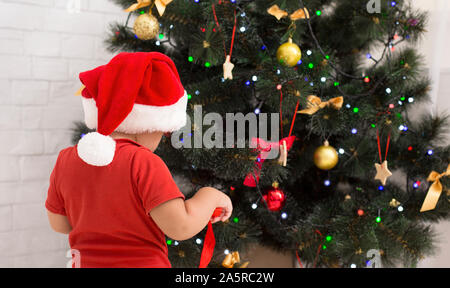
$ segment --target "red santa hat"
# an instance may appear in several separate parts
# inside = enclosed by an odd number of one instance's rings
[[[85,116],[85,124],[92,129],[97,129],[97,132],[89,133],[80,139],[77,146],[77,151],[80,158],[88,164],[96,166],[105,166],[112,162],[115,152],[115,141],[109,135],[114,131],[134,134],[153,131],[170,132],[178,130],[186,124],[186,117],[187,95],[182,85],[176,68],[172,60],[166,55],[156,52],[141,52],[137,53],[121,53],[116,56],[107,64],[86,72],[80,73],[80,79],[85,87],[82,91],[82,100]]]

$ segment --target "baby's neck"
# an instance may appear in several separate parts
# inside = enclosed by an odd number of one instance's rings
[[[110,134],[110,138],[111,137],[114,139],[128,139],[137,142],[137,139],[136,135],[132,134],[128,134],[119,132],[114,132]]]

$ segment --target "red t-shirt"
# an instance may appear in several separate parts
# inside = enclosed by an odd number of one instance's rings
[[[47,199],[45,204],[47,209],[51,212],[67,216],[73,229],[69,235],[69,241],[71,248],[80,251],[81,267],[171,267],[168,257],[168,252],[164,234],[148,214],[155,207],[171,199],[184,197],[176,185],[165,163],[148,149],[133,141],[126,139],[117,139],[114,159],[109,165],[100,167],[88,165],[77,154],[76,146],[69,147],[60,152],[51,176]]]

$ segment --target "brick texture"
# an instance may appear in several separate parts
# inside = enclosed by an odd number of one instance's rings
[[[74,94],[80,87],[78,73],[105,63],[113,56],[104,49],[103,41],[107,34],[107,28],[110,21],[124,21],[128,15],[108,0],[0,0],[0,181],[0,267],[66,267],[68,245],[67,236],[52,231],[49,226],[44,205],[49,183],[49,176],[60,150],[71,145],[71,129],[74,121],[83,120],[81,101]]]

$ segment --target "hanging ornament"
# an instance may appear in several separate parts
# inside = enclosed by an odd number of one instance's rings
[[[226,81],[226,79],[232,80],[233,78],[232,71],[234,67],[234,63],[231,63],[231,59],[232,51],[234,43],[236,29],[237,23],[236,10],[234,10],[234,24],[232,34],[229,54],[227,54],[226,49],[225,43],[223,40],[223,46],[225,57],[225,61],[223,64],[223,77]],[[217,17],[214,4],[212,4],[212,9],[216,25],[220,33],[222,33]]]
[[[233,78],[232,71],[234,67],[234,64],[230,62],[230,55],[228,55],[227,54],[225,63],[223,65],[223,78],[226,79],[232,80]]]
[[[285,10],[280,9],[278,5],[274,5],[267,9],[268,14],[269,14],[275,17],[279,20],[282,18],[286,17],[289,15],[288,12],[284,11]],[[300,19],[310,18],[309,17],[309,13],[307,9],[305,8],[301,8],[292,13],[289,17],[293,21]]]
[[[267,204],[268,209],[273,212],[279,211],[283,208],[286,198],[285,200],[285,195],[283,191],[277,187],[280,185],[276,182],[275,181],[272,185],[272,186],[263,197],[264,200]]]
[[[373,179],[380,180],[383,186],[385,186],[387,179],[393,174],[389,171],[388,166],[387,157],[389,146],[391,133],[389,131],[386,147],[385,159],[383,163],[382,161],[381,150],[380,142],[379,131],[377,128],[377,139],[379,156],[380,162],[382,164],[375,163],[376,173],[377,171],[375,178]]]
[[[426,181],[433,182],[428,191],[426,197],[420,210],[420,212],[423,212],[435,209],[443,189],[442,185],[440,181],[440,178],[450,176],[450,164],[449,164],[446,171],[440,174],[436,171],[432,171],[429,175]]]
[[[339,159],[337,151],[331,146],[330,146],[328,141],[325,141],[323,146],[318,147],[315,151],[314,154],[314,162],[317,167],[322,170],[330,170],[336,166],[338,162]]]
[[[286,66],[291,67],[295,66],[301,58],[301,51],[299,47],[299,46],[292,42],[292,38],[289,38],[287,42],[281,45],[278,49],[276,55],[278,61],[282,64]]]
[[[151,10],[149,10],[149,13],[140,15],[136,20],[133,27],[134,32],[139,39],[144,40],[149,40],[153,39],[158,35],[159,31],[159,23],[156,17],[155,17],[151,14]]]

